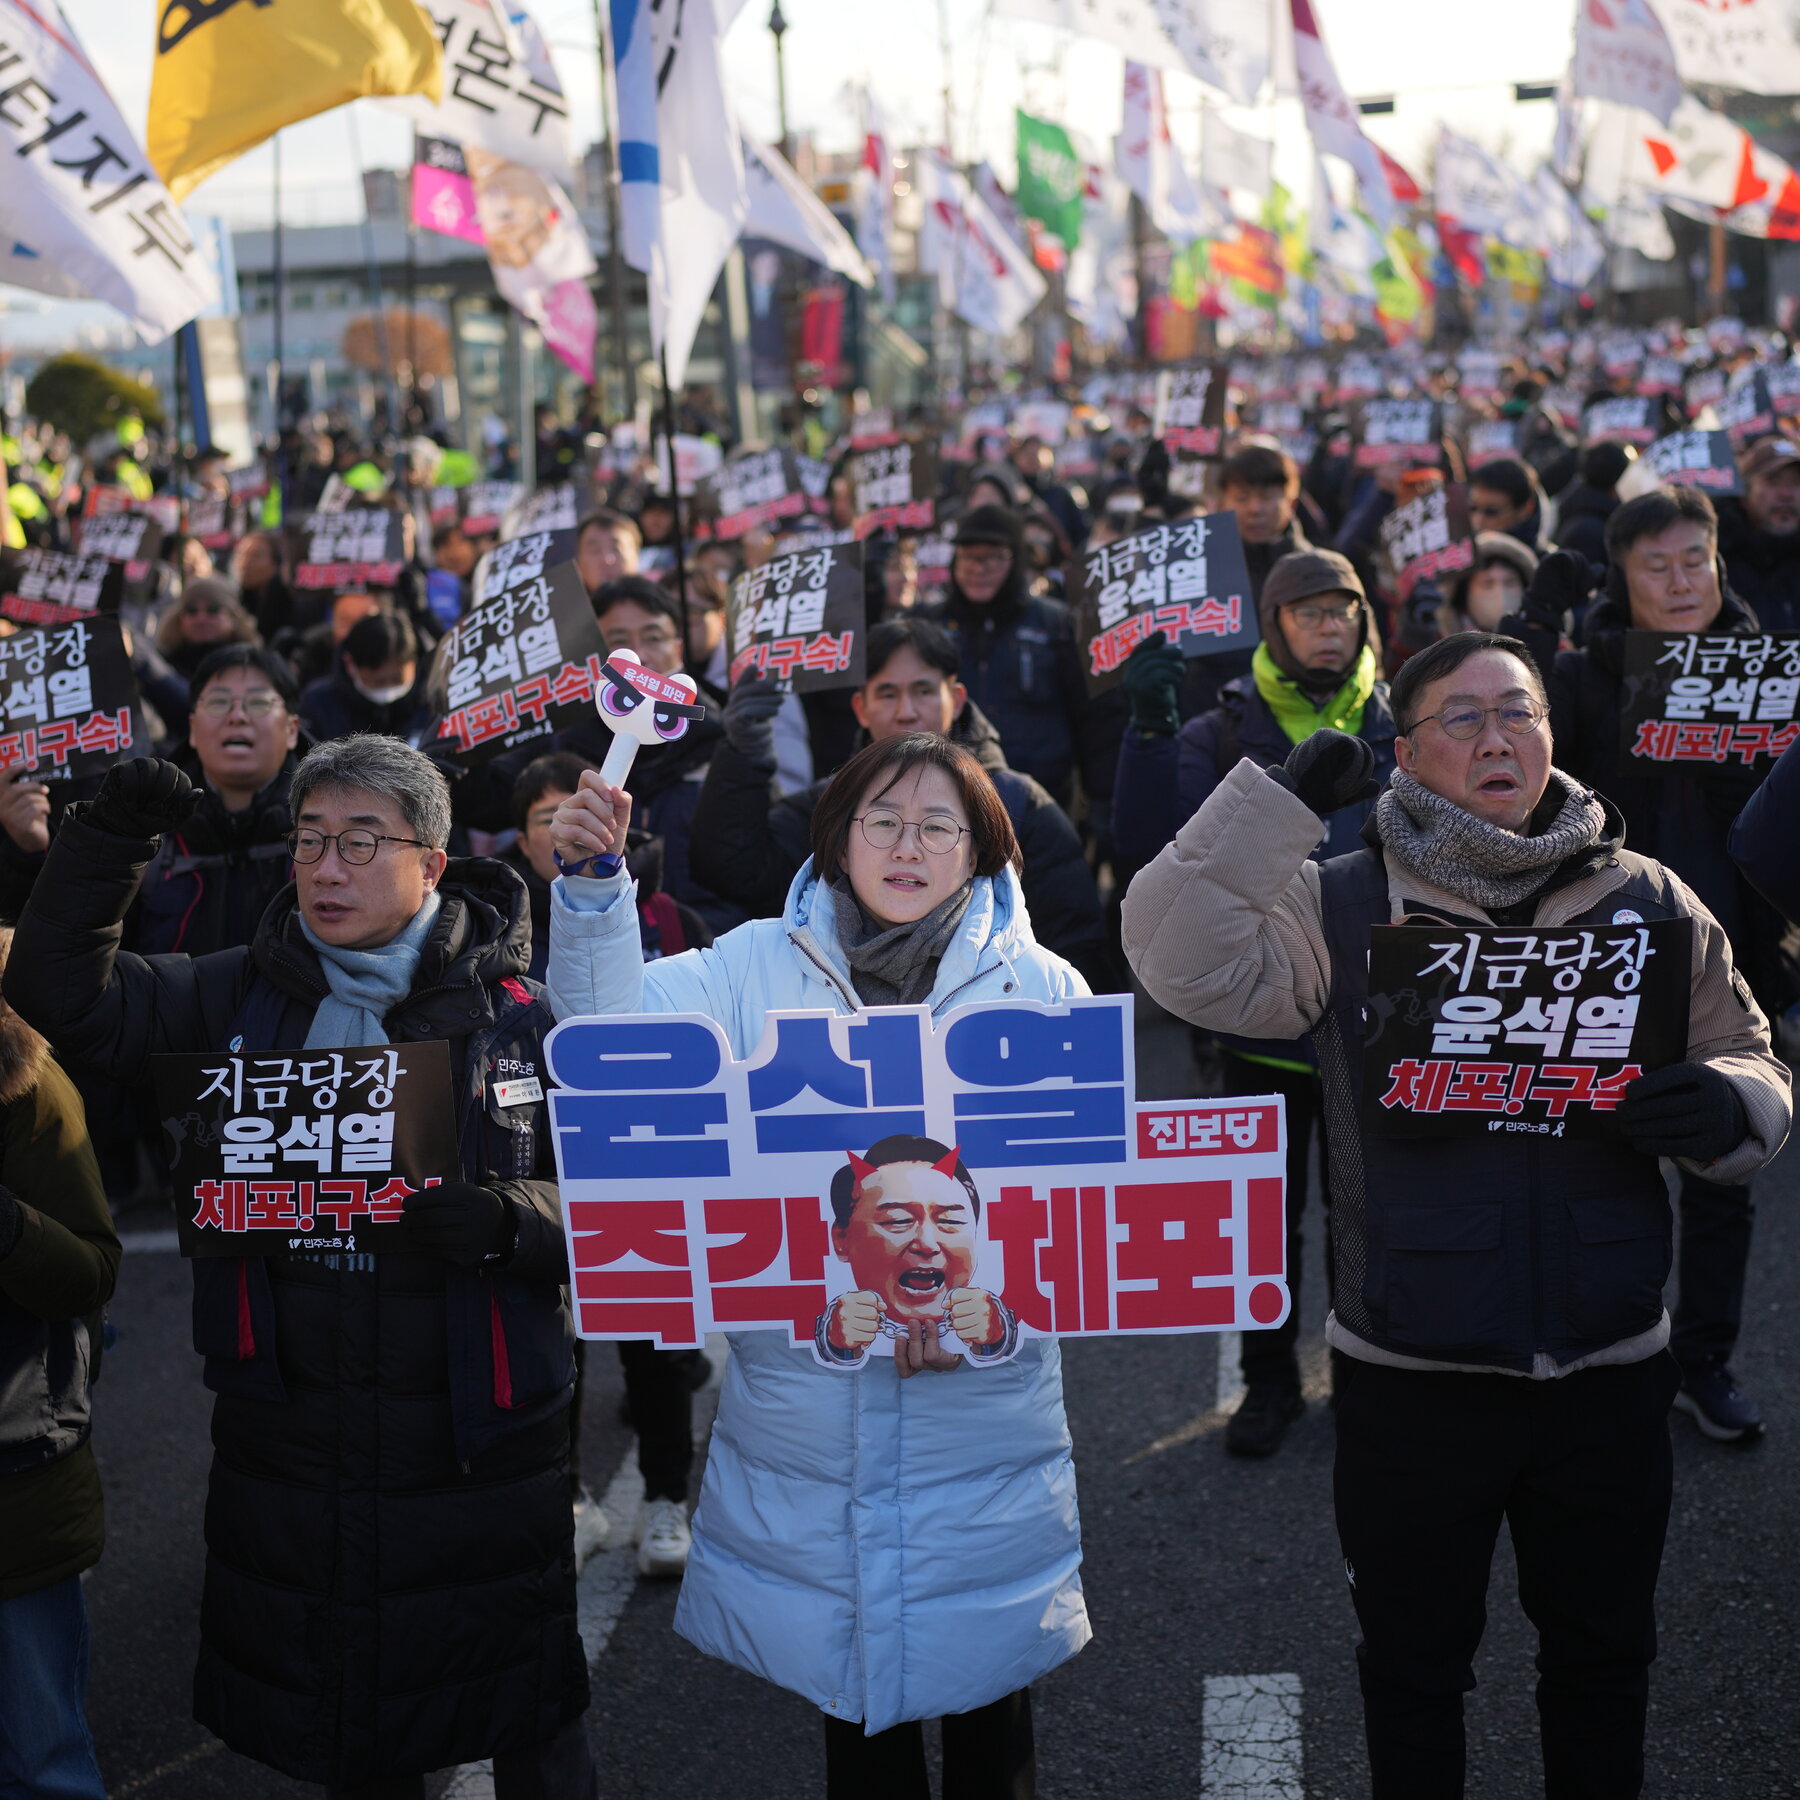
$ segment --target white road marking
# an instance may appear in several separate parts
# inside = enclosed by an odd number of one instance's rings
[[[1244,1390],[1241,1368],[1242,1333],[1236,1329],[1215,1334],[1218,1359],[1216,1385],[1216,1407],[1222,1412],[1234,1409]]]
[[[636,1585],[636,1527],[644,1491],[634,1443],[599,1501],[611,1527],[606,1546],[590,1557],[577,1583],[578,1622],[589,1670],[594,1670]],[[727,1339],[721,1334],[708,1337],[706,1351],[712,1362],[712,1375],[694,1399],[694,1441],[703,1445],[712,1426],[728,1350]],[[485,1761],[459,1767],[444,1791],[442,1800],[495,1800],[491,1763]]]
[[[1302,1800],[1301,1680],[1296,1673],[1208,1677],[1204,1681],[1202,1800]]]

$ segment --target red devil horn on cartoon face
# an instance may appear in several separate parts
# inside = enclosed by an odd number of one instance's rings
[[[876,1166],[853,1152],[846,1152],[848,1161],[854,1176],[858,1188],[875,1172]]]
[[[950,1178],[955,1179],[960,1157],[960,1145],[953,1146],[944,1157],[932,1165],[936,1170]]]

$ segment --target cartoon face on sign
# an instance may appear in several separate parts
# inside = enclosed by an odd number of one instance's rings
[[[698,685],[686,674],[662,675],[643,666],[634,651],[620,649],[610,652],[595,692],[595,703],[600,716],[616,737],[602,768],[603,779],[616,785],[623,784],[639,746],[676,741],[685,734],[691,721],[705,716],[703,707],[693,703]]]
[[[831,1189],[833,1254],[848,1267],[851,1291],[837,1295],[820,1319],[814,1346],[827,1363],[861,1365],[878,1336],[902,1341],[915,1322],[945,1342],[945,1347],[984,1362],[1003,1360],[1017,1348],[1017,1321],[995,1295],[973,1284],[982,1246],[980,1195],[957,1149],[923,1137],[893,1136],[874,1145],[865,1158],[849,1152],[848,1166],[835,1174]]]

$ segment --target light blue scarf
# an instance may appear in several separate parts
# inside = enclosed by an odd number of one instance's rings
[[[302,932],[319,956],[331,991],[316,1010],[306,1041],[305,1048],[339,1048],[387,1043],[385,1015],[411,992],[422,947],[440,911],[440,897],[434,889],[403,931],[385,945],[357,950],[324,943],[300,918]]]

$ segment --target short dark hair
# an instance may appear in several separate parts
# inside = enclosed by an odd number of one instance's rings
[[[1415,723],[1414,710],[1424,689],[1452,673],[1473,656],[1486,651],[1496,651],[1512,655],[1525,667],[1530,685],[1542,701],[1548,702],[1544,683],[1529,650],[1521,640],[1498,633],[1468,630],[1442,637],[1407,658],[1389,685],[1390,706],[1400,735],[1409,735]]]
[[[596,767],[594,763],[571,752],[561,751],[540,756],[529,763],[515,779],[510,797],[513,826],[521,833],[525,830],[530,813],[546,792],[559,791],[572,794],[578,791],[582,773]]]
[[[1620,444],[1608,441],[1587,446],[1580,454],[1577,466],[1578,476],[1583,483],[1597,490],[1609,492],[1615,488],[1634,459],[1631,450]]]
[[[376,668],[395,660],[418,660],[419,640],[411,620],[401,614],[384,609],[362,619],[352,626],[338,648],[358,668]]]
[[[222,646],[209,653],[197,666],[190,682],[191,705],[196,705],[208,684],[217,677],[236,669],[247,669],[261,674],[281,697],[288,710],[293,711],[298,701],[299,689],[291,667],[285,658],[259,645],[239,642]]]
[[[644,576],[623,576],[602,584],[594,593],[592,605],[595,617],[599,619],[615,606],[628,602],[668,618],[678,634],[685,636],[685,622],[678,599],[658,582]]]
[[[600,508],[581,518],[577,527],[577,543],[588,528],[593,527],[622,532],[630,537],[641,546],[642,534],[636,520],[624,513],[612,508]]]
[[[1606,523],[1605,546],[1609,562],[1618,565],[1631,547],[1642,538],[1655,536],[1683,522],[1698,523],[1716,542],[1718,527],[1717,515],[1710,499],[1696,488],[1683,485],[1643,494],[1618,506]]]
[[[1483,463],[1472,471],[1469,477],[1470,489],[1479,487],[1503,494],[1513,506],[1526,506],[1537,498],[1536,480],[1530,468],[1522,459],[1515,457],[1498,457]]]
[[[434,551],[438,550],[453,537],[466,535],[462,524],[458,521],[447,521],[437,525],[432,531],[430,542]]]
[[[1234,485],[1249,488],[1280,488],[1285,491],[1298,488],[1299,470],[1293,459],[1279,449],[1265,444],[1247,444],[1222,461],[1219,471],[1219,492]]]
[[[926,619],[907,617],[882,621],[868,633],[865,656],[866,684],[876,679],[889,661],[904,648],[911,647],[926,666],[941,672],[951,683],[960,679],[961,665],[956,642],[942,626]]]
[[[929,733],[910,733],[873,742],[852,756],[836,773],[813,809],[811,842],[815,871],[827,880],[842,867],[853,819],[865,796],[883,796],[908,775],[928,767],[943,770],[957,787],[970,821],[977,875],[991,877],[1019,859],[1019,847],[1011,821],[988,773],[970,751],[948,739]]]
[[[953,1147],[925,1137],[895,1134],[872,1145],[863,1161],[878,1168],[904,1163],[940,1163],[952,1154]],[[846,1229],[861,1191],[861,1183],[854,1168],[847,1162],[833,1174],[830,1195],[835,1229]],[[974,1217],[978,1222],[981,1212],[981,1200],[976,1184],[961,1157],[957,1154],[953,1178],[960,1183],[969,1196]]]

